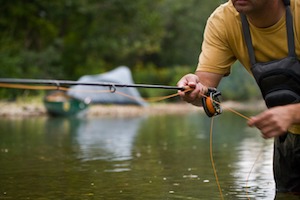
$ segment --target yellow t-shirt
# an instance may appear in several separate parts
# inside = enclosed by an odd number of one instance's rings
[[[202,46],[202,51],[199,57],[199,62],[197,67],[197,71],[203,71],[226,75],[230,74],[231,66],[237,59],[246,68],[249,73],[251,73],[250,67],[250,61],[246,44],[243,37],[241,20],[239,14],[235,9],[231,1],[228,2],[221,5],[216,9],[208,19],[204,34],[204,40]],[[252,40],[252,44],[255,52],[256,62],[266,62],[287,57],[288,53],[286,26],[286,17],[284,14],[283,17],[273,26],[266,28],[257,28],[249,22],[250,29]],[[300,59],[300,0],[291,0],[291,10],[293,15],[295,40],[296,53]],[[300,133],[300,126],[291,127],[290,131]]]
[[[199,61],[197,71],[203,71],[227,75],[229,74],[231,65],[238,59],[246,69],[250,72],[250,62],[246,45],[243,37],[241,21],[239,14],[235,9],[231,1],[227,2],[228,3],[223,4],[216,9],[208,19],[204,34],[204,40],[202,46],[202,51],[199,57]],[[279,22],[272,26],[267,28],[258,28],[254,26],[249,22],[252,40],[252,44],[255,52],[257,62],[266,62],[287,57],[288,53],[286,27],[285,23],[287,18],[283,15]],[[300,1],[296,0],[291,0],[291,10],[293,14],[296,52],[299,59],[300,57]]]

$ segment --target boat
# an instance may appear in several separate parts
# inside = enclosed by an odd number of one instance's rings
[[[128,105],[147,106],[148,104],[142,99],[140,94],[137,88],[127,87],[121,87],[117,88],[117,91],[126,95],[119,95],[114,92],[116,91],[108,92],[104,92],[100,93],[96,91],[107,91],[112,88],[106,86],[80,85],[80,83],[92,82],[95,83],[110,83],[113,85],[114,83],[125,84],[134,84],[131,72],[129,68],[125,66],[120,66],[115,69],[101,74],[85,75],[79,78],[78,84],[71,87],[66,91],[58,90],[48,94],[44,99],[44,104],[49,114],[55,116],[68,116],[75,115],[82,112],[88,108],[90,104],[96,104],[109,105],[113,104],[124,105]],[[134,98],[128,98],[128,96],[132,97]],[[79,92],[84,91],[86,92]]]
[[[83,112],[89,107],[89,103],[91,103],[87,100],[82,100],[69,96],[66,92],[60,91],[56,91],[50,93],[46,95],[43,102],[46,109],[49,115],[54,116],[73,116]]]

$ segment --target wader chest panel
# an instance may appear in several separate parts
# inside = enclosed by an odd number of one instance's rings
[[[267,107],[271,107],[296,103],[300,102],[300,63],[297,57],[295,52],[294,37],[293,22],[292,15],[290,10],[289,1],[285,2],[286,8],[286,24],[288,40],[287,44],[289,52],[288,57],[282,59],[269,62],[261,63],[256,62],[254,50],[252,45],[252,41],[250,32],[249,28],[249,24],[245,15],[241,14],[242,23],[244,38],[247,45],[249,55],[251,64],[251,70],[258,85],[261,91],[263,97],[266,103]]]

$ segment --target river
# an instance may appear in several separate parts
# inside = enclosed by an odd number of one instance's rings
[[[191,113],[183,115],[167,115],[121,118],[106,117],[83,118],[60,118],[42,117],[20,118],[10,119],[0,118],[0,199],[103,199],[152,199],[221,199],[210,159],[210,127],[211,119],[201,113]],[[225,112],[214,119],[213,131],[213,157],[222,194],[225,199],[274,199],[275,193],[272,166],[273,140],[263,140],[256,129],[247,127],[245,119],[229,112]]]

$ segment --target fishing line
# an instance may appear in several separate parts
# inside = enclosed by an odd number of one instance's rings
[[[31,85],[17,84],[1,83],[0,82],[0,87],[4,88],[19,89],[37,90],[59,90],[66,91],[70,89],[65,87],[49,86],[37,86]]]
[[[213,170],[217,186],[218,186],[218,188],[220,196],[221,199],[224,200],[224,199],[221,187],[219,181],[216,168],[215,165],[214,159],[213,156],[213,131],[214,117],[211,118],[210,131],[210,157],[211,163]]]
[[[250,120],[250,118],[235,110],[226,106],[222,105],[222,107],[226,109],[239,116],[247,120]]]
[[[220,199],[223,200],[224,200],[224,198],[221,186],[219,182],[219,180],[216,168],[215,163],[213,156],[213,133],[214,121],[214,117],[211,118],[210,131],[210,157],[211,163],[215,178],[216,183],[219,191]],[[250,198],[248,189],[249,189],[248,183],[253,170],[260,157],[263,152],[263,149],[262,149],[257,156],[249,172],[246,180],[246,184],[245,188],[246,196],[247,199],[250,200]],[[248,119],[249,118],[232,109],[229,109],[229,111],[234,111],[233,113],[237,114],[242,117],[246,119]]]
[[[255,165],[258,161],[261,156],[262,152],[263,154],[263,150],[262,148],[258,155],[251,168],[249,173],[248,174],[246,181],[246,187],[245,185],[246,189],[246,195],[248,200],[250,200],[250,198],[248,188],[249,188],[248,183],[250,178],[250,174],[251,175]]]
[[[210,157],[211,163],[213,170],[215,178],[216,184],[217,184],[221,200],[225,200],[224,199],[218,176],[213,157],[213,129],[214,117],[213,115],[211,119],[210,132]],[[258,155],[251,168],[248,174],[246,181],[246,187],[245,185],[246,195],[247,199],[250,200],[249,192],[248,190],[249,188],[248,183],[253,170],[261,155],[263,151],[263,148]],[[223,106],[218,100],[214,100],[212,97],[211,100],[212,101],[222,107],[239,116],[247,120],[250,120],[250,118],[233,109],[226,106]],[[202,93],[203,98],[208,98],[208,96],[203,94]]]

